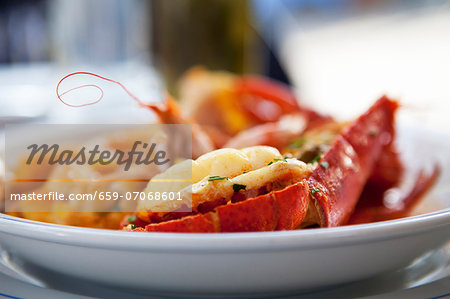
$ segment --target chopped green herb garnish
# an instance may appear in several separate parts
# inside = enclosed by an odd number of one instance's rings
[[[274,158],[273,161],[270,162],[266,165],[268,166],[274,163],[275,162],[284,161],[282,162],[287,162],[286,158]]]
[[[311,190],[311,194],[315,194],[317,192],[321,190],[318,188],[312,188]]]
[[[228,177],[224,176],[210,176],[208,179],[208,181],[212,181],[219,180],[228,179]]]
[[[291,142],[290,147],[293,148],[298,148],[303,146],[306,142],[306,138],[304,137],[300,137],[296,139]]]
[[[283,159],[279,158],[274,158],[275,163],[276,162],[281,161],[287,162],[286,158],[281,158]]]
[[[240,184],[233,184],[233,188],[234,192],[239,192],[241,190],[246,190],[246,185]]]
[[[310,164],[317,162],[321,159],[322,154],[319,154],[316,156],[309,162],[307,163],[312,163]]]
[[[135,222],[137,218],[136,216],[131,216],[127,217],[127,222]]]
[[[325,162],[321,162],[320,165],[322,168],[327,169],[329,167],[329,163],[324,161]]]
[[[133,231],[136,227],[136,225],[135,224],[131,224],[131,229],[133,229]]]

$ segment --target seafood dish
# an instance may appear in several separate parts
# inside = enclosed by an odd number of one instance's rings
[[[270,79],[256,76],[241,76],[219,71],[212,72],[198,67],[189,71],[180,81],[178,101],[168,95],[164,102],[155,104],[139,103],[145,109],[152,109],[161,124],[187,124],[192,126],[192,159],[186,159],[166,168],[152,166],[135,170],[137,174],[147,172],[149,180],[134,189],[146,193],[176,190],[187,201],[141,201],[131,208],[134,214],[120,210],[113,212],[80,212],[58,213],[58,207],[51,212],[17,212],[12,215],[46,222],[138,232],[206,233],[268,231],[331,227],[387,220],[406,217],[435,183],[440,171],[436,164],[431,172],[422,171],[416,176],[414,187],[404,194],[400,194],[388,205],[386,199],[392,189],[402,184],[406,169],[396,148],[395,116],[400,104],[384,95],[356,119],[342,122],[302,105],[288,86]],[[169,180],[180,173],[192,173],[192,181],[177,181],[162,186],[156,181]],[[67,166],[56,166],[48,170],[48,178],[68,171]],[[88,178],[106,175],[87,168]],[[113,149],[121,145],[114,138],[106,142]],[[51,180],[43,183],[40,190],[52,190]],[[130,186],[124,185],[117,188],[129,191]],[[79,183],[74,183],[73,189],[81,188]],[[102,186],[106,190],[112,186]],[[21,171],[20,167],[12,172]]]

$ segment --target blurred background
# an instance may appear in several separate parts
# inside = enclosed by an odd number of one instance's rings
[[[160,100],[162,91],[166,88],[176,95],[176,80],[193,65],[202,65],[210,69],[265,75],[292,85],[301,100],[314,108],[344,118],[353,117],[384,93],[400,99],[409,113],[405,120],[447,132],[450,128],[448,114],[450,102],[450,1],[386,0],[181,0],[130,0],[126,1],[116,0],[1,0],[0,5],[0,124],[40,119],[46,122],[76,123],[86,120],[120,122],[126,120],[150,119],[150,113],[130,104],[129,100],[117,86],[103,86],[106,98],[97,105],[80,109],[71,109],[58,102],[55,95],[56,84],[65,74],[76,71],[91,71],[122,82],[140,98],[147,101]]]

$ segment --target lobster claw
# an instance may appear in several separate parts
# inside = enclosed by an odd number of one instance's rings
[[[424,195],[436,182],[440,174],[441,170],[436,164],[430,174],[422,170],[417,176],[412,187],[408,192],[402,193],[398,187],[401,182],[391,187],[379,181],[369,181],[364,190],[354,212],[351,216],[347,224],[357,224],[396,219],[408,216]]]

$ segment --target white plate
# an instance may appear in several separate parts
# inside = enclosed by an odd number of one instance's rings
[[[435,146],[433,140],[439,145],[441,139],[435,136],[425,144],[433,145],[435,155],[441,155],[440,148],[445,158],[441,163],[444,169],[441,186],[433,192],[435,197],[445,203],[447,208],[439,211],[397,220],[369,224],[332,228],[291,231],[255,233],[209,234],[137,233],[72,227],[35,222],[0,214],[0,243],[15,264],[26,263],[75,277],[117,287],[145,290],[158,293],[183,294],[271,294],[318,288],[365,279],[384,272],[403,267],[419,256],[443,246],[450,240],[450,211],[447,184],[449,166],[447,157],[450,147],[446,145]],[[415,130],[414,134],[421,143],[431,135],[424,135]],[[430,161],[429,155],[421,160]]]

